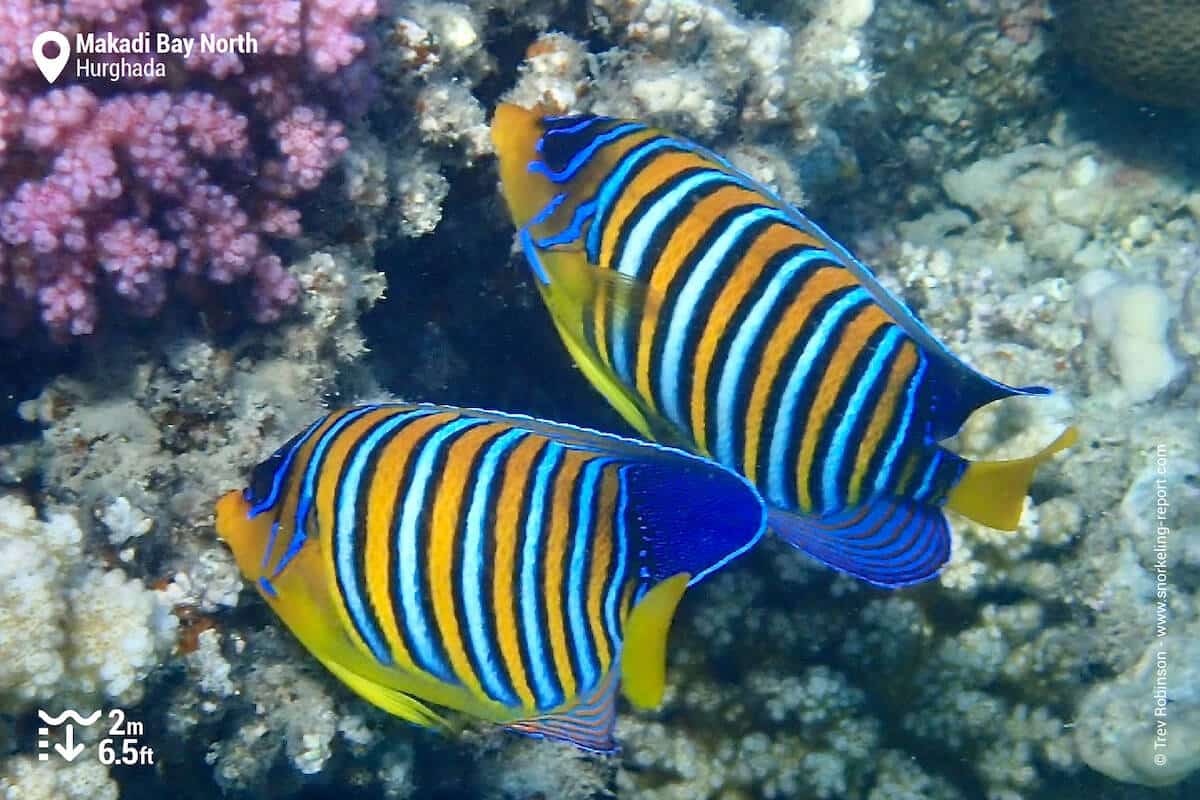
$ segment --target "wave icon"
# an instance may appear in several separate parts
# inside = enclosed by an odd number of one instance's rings
[[[89,726],[97,721],[101,715],[101,710],[97,710],[92,714],[86,717],[82,716],[77,712],[71,709],[67,709],[57,716],[51,716],[39,708],[38,715],[41,720],[48,725],[53,726],[57,726],[69,719],[78,724],[85,726]]]

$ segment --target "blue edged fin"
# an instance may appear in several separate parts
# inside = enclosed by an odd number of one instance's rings
[[[544,738],[567,742],[587,751],[606,755],[616,753],[618,748],[613,737],[616,713],[615,706],[618,669],[613,668],[606,673],[593,691],[569,708],[553,713],[505,724],[505,729],[536,738]]]
[[[816,559],[838,570],[885,588],[895,588],[918,583],[934,578],[950,556],[951,540],[948,524],[940,508],[901,498],[884,497],[858,507],[818,517],[774,510],[769,513],[769,525],[781,538]]]
[[[754,546],[765,531],[764,506],[759,496],[743,478],[713,462],[699,459],[681,460],[631,463],[622,470],[628,498],[628,511],[641,543],[641,563],[644,577],[656,583],[683,572],[691,576],[689,586],[694,584]]]

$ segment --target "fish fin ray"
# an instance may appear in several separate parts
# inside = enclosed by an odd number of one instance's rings
[[[947,507],[983,525],[1002,530],[1015,530],[1019,524],[1025,499],[1037,468],[1057,453],[1073,445],[1078,440],[1078,430],[1073,426],[1068,428],[1050,444],[1034,455],[1020,459],[990,462],[971,462],[960,480],[950,491],[947,501]]]
[[[623,418],[642,435],[663,443],[688,449],[689,444],[673,425],[647,407],[645,401],[620,378],[600,357],[594,348],[587,343],[584,331],[586,312],[610,298],[611,312],[627,319],[641,319],[646,313],[652,313],[661,302],[645,283],[612,270],[598,268],[589,264],[582,252],[541,251],[540,261],[549,281],[541,289],[553,319],[571,355],[589,380],[614,407]]]
[[[449,732],[453,730],[453,726],[443,717],[416,698],[400,690],[391,688],[367,679],[350,669],[330,659],[320,658],[321,663],[332,673],[362,698],[391,714],[421,727],[438,729]]]
[[[543,738],[567,742],[588,751],[600,754],[612,754],[617,752],[618,748],[613,736],[616,713],[615,705],[618,670],[614,667],[607,672],[594,689],[571,705],[556,712],[503,724],[506,730],[535,738]]]
[[[881,587],[896,588],[926,581],[935,577],[949,558],[951,547],[950,530],[942,510],[938,507],[902,498],[881,497],[854,508],[819,516],[810,516],[773,509],[769,516],[769,526],[785,541],[826,565]]]
[[[687,573],[679,573],[654,585],[633,609],[625,625],[621,659],[622,689],[627,699],[638,709],[653,709],[661,703],[665,688],[667,638],[676,610],[684,592],[689,585],[690,577]]]

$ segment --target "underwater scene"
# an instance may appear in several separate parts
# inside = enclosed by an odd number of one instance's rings
[[[1200,797],[1200,123],[1200,2],[1170,0],[6,0],[0,3],[0,800],[203,798],[429,800],[1140,800]]]

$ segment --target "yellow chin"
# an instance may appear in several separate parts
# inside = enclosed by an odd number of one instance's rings
[[[249,506],[239,489],[224,494],[216,503],[216,532],[231,548],[240,569],[246,578],[254,582],[258,577],[264,547],[268,539],[272,518],[271,514],[261,514],[253,520],[248,518]]]

